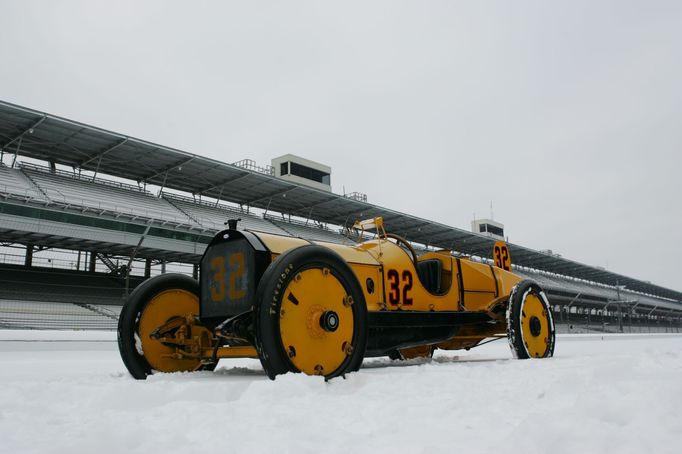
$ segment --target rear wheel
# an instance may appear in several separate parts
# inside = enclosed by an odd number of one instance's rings
[[[328,379],[359,369],[365,352],[367,336],[366,307],[364,296],[352,270],[342,258],[329,249],[315,245],[306,245],[285,253],[269,266],[259,284],[257,299],[256,328],[256,345],[262,365],[270,378],[290,371],[324,376]]]
[[[507,314],[507,333],[510,346],[515,357],[519,359],[536,358],[545,358],[553,356],[555,341],[555,329],[548,300],[544,292],[534,281],[524,280],[515,286],[511,294]]]
[[[133,291],[125,304],[119,317],[118,332],[118,342],[120,354],[126,367],[135,379],[144,379],[155,371],[162,372],[175,372],[214,369],[216,364],[203,364],[200,358],[202,346],[210,348],[212,336],[208,329],[194,322],[199,312],[199,286],[195,280],[187,276],[176,274],[165,274],[146,281]]]

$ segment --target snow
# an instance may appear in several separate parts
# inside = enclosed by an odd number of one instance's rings
[[[289,374],[270,382],[256,360],[223,360],[216,372],[156,375],[145,381],[135,381],[127,374],[118,354],[114,332],[0,331],[0,453],[149,453],[181,448],[183,453],[214,449],[230,452],[341,452],[401,453],[405,452],[542,453],[606,452],[629,453],[678,453],[682,439],[682,335],[575,335],[558,337],[554,359],[514,361],[505,340],[500,341],[466,352],[441,352],[432,360],[392,361],[386,358],[367,359],[359,372],[326,383],[320,378]]]

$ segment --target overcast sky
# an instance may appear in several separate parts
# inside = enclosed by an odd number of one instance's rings
[[[569,258],[682,291],[682,207],[682,1],[490,1],[275,2],[1,1],[0,8],[0,99],[227,162],[250,158],[264,165],[280,154],[293,153],[331,166],[334,192],[366,192],[371,203],[467,229],[474,215],[488,218],[492,200],[495,219],[504,223],[511,242],[537,249],[551,249]]]

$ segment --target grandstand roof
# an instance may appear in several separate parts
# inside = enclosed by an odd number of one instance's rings
[[[335,194],[304,186],[222,162],[80,123],[31,109],[0,101],[0,149],[6,152],[69,166],[228,201],[236,203],[346,226],[358,219],[382,216],[388,229],[418,243],[455,250],[463,253],[485,257],[489,256],[495,239]],[[675,300],[682,301],[682,293],[647,282],[514,244],[509,244],[514,264],[610,285],[623,285],[632,290]]]

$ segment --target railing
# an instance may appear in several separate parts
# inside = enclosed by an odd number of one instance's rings
[[[162,211],[144,209],[131,209],[130,204],[122,205],[115,203],[108,203],[96,202],[91,199],[80,198],[73,195],[68,196],[53,186],[47,188],[43,186],[43,190],[47,190],[49,194],[46,198],[38,198],[30,196],[27,194],[23,197],[10,193],[0,195],[5,198],[11,198],[21,200],[25,202],[35,201],[41,204],[48,202],[49,205],[53,205],[69,209],[76,209],[82,213],[92,212],[99,215],[106,214],[114,218],[123,217],[132,220],[139,220],[145,222],[151,222],[163,225],[170,224],[176,227],[185,227],[191,230],[205,231],[206,229],[199,225],[194,224],[188,217],[180,212],[176,208],[169,204],[168,207],[172,210],[178,212],[178,217]],[[156,200],[154,196],[149,196]]]
[[[271,165],[260,166],[254,161],[250,159],[245,159],[240,161],[234,162],[232,165],[248,170],[259,173],[267,175],[274,176],[275,175],[275,171],[274,167],[270,166]]]
[[[114,218],[118,218],[123,217],[129,220],[138,220],[142,222],[150,222],[161,225],[169,224],[175,227],[184,227],[190,230],[197,230],[202,231],[206,230],[202,226],[194,224],[187,216],[181,216],[177,217],[168,215],[158,212],[154,212],[147,210],[135,210],[115,204],[108,204],[104,206],[100,203],[97,204],[91,203],[85,199],[64,198],[61,200],[52,199],[53,204],[62,206],[66,208],[76,209],[82,213],[92,212],[101,215],[105,214]]]
[[[22,170],[25,169],[39,173],[44,174],[48,177],[56,175],[61,177],[65,177],[88,183],[94,183],[125,190],[130,190],[144,194],[150,197],[154,197],[154,195],[138,186],[126,183],[105,179],[98,177],[94,178],[73,173],[59,169],[52,170],[46,167],[38,165],[32,163],[20,162],[19,166]]]
[[[40,257],[36,257],[35,254],[32,258],[33,265],[43,268],[53,268],[74,270],[77,268],[75,260]],[[0,253],[0,264],[24,265],[26,257],[25,254]]]
[[[682,318],[679,314],[671,315],[663,310],[656,313],[633,312],[625,308],[621,311],[590,308],[584,309],[573,307],[569,309],[564,305],[555,305],[552,309],[554,322],[559,333],[592,333],[596,332],[607,333],[642,333],[657,332],[678,333],[682,331]]]
[[[89,267],[89,255],[86,259],[86,253],[82,252],[79,260],[78,251],[64,250],[59,251],[35,251],[32,256],[31,262],[33,267],[38,268],[69,271],[87,271]],[[7,252],[0,252],[0,265],[24,265],[26,259],[25,250],[15,248],[21,253]],[[171,272],[192,275],[194,265],[176,262],[168,262],[165,264],[166,272]],[[136,277],[143,277],[145,270],[144,260],[138,259],[133,262],[130,271],[130,275]],[[96,273],[104,275],[109,274],[109,270],[98,260],[96,263]],[[162,274],[162,266],[160,262],[152,265],[150,271],[152,276]],[[129,257],[111,257],[112,261],[118,266],[128,263]],[[41,252],[52,254],[49,257],[41,256]],[[7,247],[5,250],[10,249],[16,249]]]
[[[14,190],[10,190],[7,185],[2,185],[4,186],[0,186],[0,197],[4,199],[10,199],[20,200],[26,202],[35,200],[43,203],[48,200],[37,190],[24,189],[23,192],[18,191]]]
[[[357,192],[350,192],[352,193],[344,194],[344,197],[350,199],[359,201],[367,203],[367,195],[363,193]]]
[[[218,230],[222,229],[228,219],[232,216],[242,217],[242,226],[256,230],[261,230],[266,226],[277,229],[275,233],[284,233],[281,228],[269,222],[262,223],[268,220],[265,216],[227,205],[213,203],[201,200],[196,200],[190,197],[174,194],[163,193],[171,204],[179,202],[187,204],[197,205],[202,209],[212,210],[216,216],[225,216],[218,219],[207,217],[205,212],[196,211],[196,207],[186,208],[182,206],[177,207],[183,211],[186,210],[192,219],[202,225],[207,225],[220,226]],[[247,225],[251,222],[251,226]]]
[[[264,214],[263,219],[285,224],[293,225],[315,230],[320,230],[332,233],[339,234],[339,232],[328,228],[326,225],[320,224],[312,224],[301,220],[293,219],[285,220],[281,218],[274,215],[268,214]]]
[[[256,216],[238,208],[227,205],[223,203],[218,203],[205,201],[182,195],[164,192],[162,194],[163,198],[173,202],[173,200],[195,205],[199,205],[214,210],[220,210],[241,215]]]
[[[100,330],[115,330],[117,325],[117,319],[120,311],[118,307],[100,305],[88,307],[71,303],[52,303],[17,301],[6,301],[0,301],[0,327],[16,329],[77,329]]]

